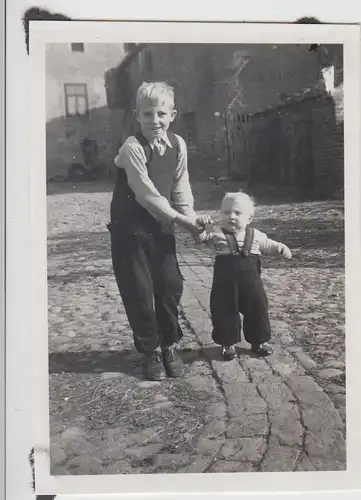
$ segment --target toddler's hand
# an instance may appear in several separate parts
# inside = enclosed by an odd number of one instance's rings
[[[291,251],[286,245],[282,244],[281,246],[280,253],[283,257],[287,259],[291,259],[292,258],[292,254]]]

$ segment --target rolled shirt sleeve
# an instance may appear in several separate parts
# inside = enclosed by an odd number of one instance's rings
[[[255,237],[257,240],[261,254],[268,256],[275,256],[280,255],[283,246],[283,244],[278,242],[271,239],[264,233],[260,231],[255,229]]]

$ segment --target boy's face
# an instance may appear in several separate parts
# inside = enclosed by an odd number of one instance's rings
[[[228,199],[223,202],[221,209],[221,221],[222,227],[232,232],[244,230],[251,220],[251,216],[250,209],[247,205],[243,204],[236,200]]]
[[[136,113],[137,120],[140,124],[143,135],[150,141],[160,138],[166,133],[170,125],[174,120],[177,113],[174,109],[172,103],[167,101],[159,102],[153,102],[144,100]]]

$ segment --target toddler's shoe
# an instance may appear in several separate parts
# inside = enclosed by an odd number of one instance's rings
[[[162,354],[159,348],[149,353],[151,354],[146,355],[144,365],[144,374],[147,379],[153,381],[160,381],[165,379],[166,374],[162,359]]]
[[[181,358],[175,345],[167,347],[162,350],[163,360],[166,371],[169,377],[174,378],[178,378],[184,376],[185,369],[184,364]]]
[[[265,343],[263,344],[253,344],[251,347],[251,352],[255,354],[260,357],[265,357],[271,355],[273,352],[272,348]]]
[[[233,359],[237,356],[235,348],[233,345],[229,346],[225,345],[226,346],[222,346],[222,357],[227,361],[229,361]]]

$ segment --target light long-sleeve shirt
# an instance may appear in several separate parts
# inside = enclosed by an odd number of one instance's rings
[[[165,197],[161,195],[150,178],[148,172],[146,164],[147,160],[143,147],[134,136],[129,137],[121,147],[114,161],[116,167],[125,169],[129,186],[134,193],[136,201],[147,210],[154,217],[158,220],[165,223],[170,223],[179,213],[196,218],[196,215],[193,208],[194,200],[189,180],[189,176],[187,162],[187,150],[185,142],[180,136],[175,135],[179,142],[179,152],[172,190],[171,198],[172,206]],[[150,144],[153,150],[156,146],[160,155],[164,154],[167,148],[172,146],[167,135],[160,140],[158,145]]]
[[[250,253],[256,255],[277,256],[281,254],[281,252],[285,245],[271,239],[264,233],[254,228],[254,237]],[[217,255],[226,255],[232,253],[228,245],[227,239],[222,231],[218,230],[219,231],[210,232],[204,231],[199,236],[199,241],[202,243],[207,243],[210,247],[214,249]],[[245,237],[245,231],[239,231],[234,234],[236,238],[239,250],[243,249]]]

